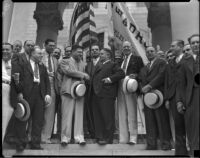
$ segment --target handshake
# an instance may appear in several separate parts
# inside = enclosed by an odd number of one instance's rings
[[[88,74],[87,73],[83,73],[83,78],[82,79],[86,80],[90,80],[90,78]]]

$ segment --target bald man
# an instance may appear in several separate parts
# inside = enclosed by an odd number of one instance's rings
[[[117,104],[118,108],[119,120],[119,142],[122,143],[136,144],[137,142],[137,130],[138,132],[137,125],[137,94],[135,93],[130,93],[124,94],[122,87],[124,78],[120,82],[118,93]],[[121,67],[124,71],[126,76],[128,76],[132,78],[137,78],[138,74],[140,70],[144,65],[143,64],[142,58],[133,54],[131,50],[131,46],[130,42],[126,41],[123,44],[123,48],[122,52],[124,55],[124,59],[122,63]]]
[[[15,54],[16,53],[17,54],[21,52],[22,48],[22,41],[18,40],[16,40],[13,44],[13,53]]]

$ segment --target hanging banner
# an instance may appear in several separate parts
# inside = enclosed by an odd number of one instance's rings
[[[122,2],[111,2],[111,10],[112,16],[111,14],[111,19],[113,23],[113,29],[115,40],[116,40],[115,43],[116,44],[118,48],[116,49],[121,49],[120,46],[125,41],[130,41],[133,47],[133,51],[135,51],[137,55],[141,56],[142,59],[144,64],[146,65],[148,62],[145,51],[146,43],[135,21],[131,15],[128,11],[128,7]]]

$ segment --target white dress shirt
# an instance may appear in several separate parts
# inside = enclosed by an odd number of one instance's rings
[[[127,62],[125,70],[125,74],[126,73],[129,62],[129,61],[131,57],[132,53],[131,53],[128,55]],[[121,68],[123,68],[124,62],[124,60],[121,66]]]
[[[36,80],[35,75],[32,76],[34,76],[34,80],[32,81],[40,83],[40,77],[39,73],[40,75],[39,70],[39,65],[38,67],[38,74],[39,78],[37,79]],[[35,60],[34,62],[31,58],[30,61],[30,63],[34,74],[35,63]]]
[[[7,72],[7,71],[11,71],[11,60],[8,61],[8,66],[10,66],[10,69],[8,70],[6,70],[6,65],[4,60],[2,60],[2,80],[9,81],[11,81],[11,76],[8,74],[12,74]]]
[[[100,57],[96,58],[97,59],[93,58],[92,60],[95,67],[96,65],[100,59]]]
[[[183,53],[181,53],[176,59],[176,63],[179,63],[183,56]]]

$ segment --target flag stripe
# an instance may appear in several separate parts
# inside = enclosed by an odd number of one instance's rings
[[[94,11],[93,10],[92,3],[87,2],[83,2],[81,3],[77,3],[76,7],[73,14],[70,27],[70,33],[71,45],[77,44],[82,45],[84,49],[85,49],[91,45],[89,44],[87,44],[96,41],[98,41],[96,30],[96,26],[94,17],[95,17]]]

